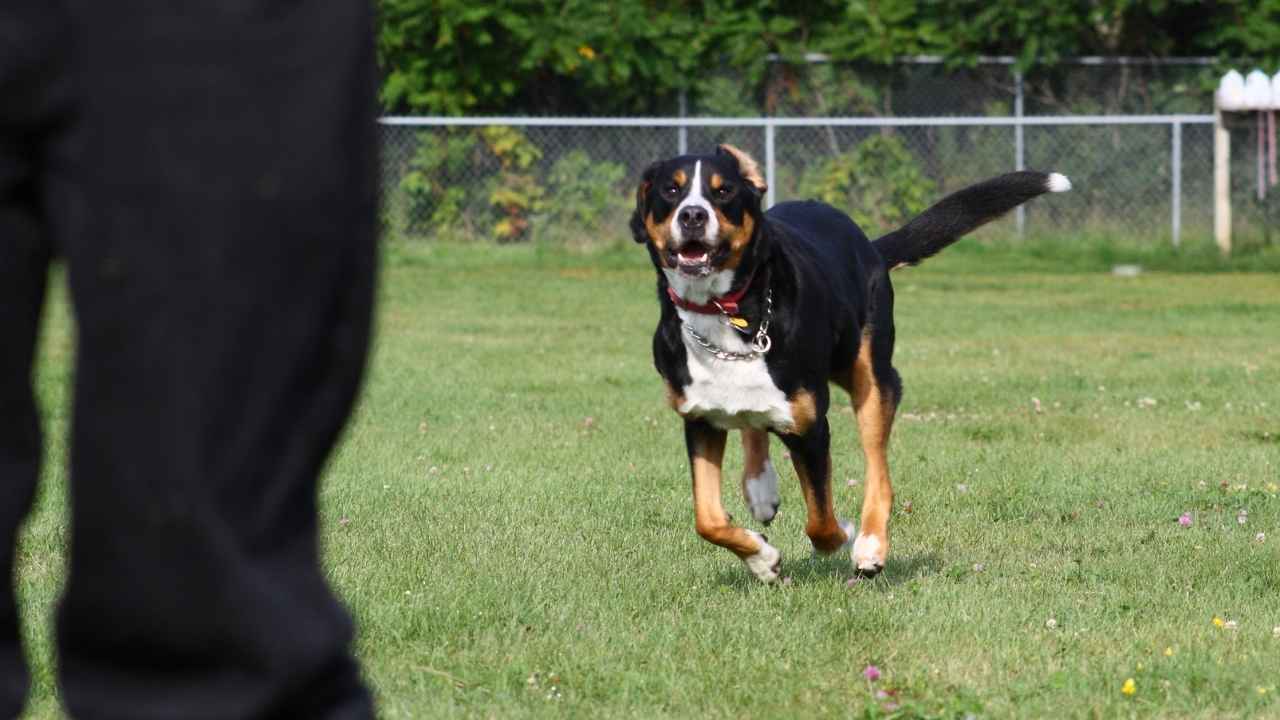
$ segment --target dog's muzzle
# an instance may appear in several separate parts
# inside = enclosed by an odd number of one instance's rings
[[[669,252],[671,266],[684,274],[696,277],[706,276],[713,271],[715,262],[721,258],[721,254],[701,240],[694,240],[681,243],[680,247]]]
[[[677,220],[683,237],[690,240],[697,240],[702,238],[705,234],[709,216],[705,208],[693,204],[680,209],[677,216]]]

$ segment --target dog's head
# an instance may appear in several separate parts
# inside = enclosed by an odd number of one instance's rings
[[[635,242],[647,244],[655,262],[660,268],[692,278],[705,277],[720,270],[737,268],[756,235],[761,219],[761,202],[766,185],[756,161],[733,145],[720,145],[712,155],[688,155],[654,163],[645,170],[637,191],[636,206],[630,224]]]

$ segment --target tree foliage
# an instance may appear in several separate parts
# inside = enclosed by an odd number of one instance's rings
[[[900,225],[924,210],[936,195],[936,184],[923,173],[912,154],[898,137],[891,135],[875,135],[859,143],[854,150],[829,156],[812,165],[800,183],[799,196],[816,198],[833,205],[848,209],[857,223],[873,237]]]
[[[677,93],[708,94],[724,89],[723,68],[733,69],[741,97],[752,98],[751,107],[769,107],[768,56],[777,55],[782,63],[802,64],[805,52],[825,52],[838,61],[886,64],[903,55],[938,54],[955,66],[971,64],[982,55],[1013,55],[1022,68],[1051,65],[1073,55],[1208,55],[1261,62],[1272,69],[1280,56],[1280,0],[1227,0],[1209,4],[1194,0],[1094,0],[1069,4],[1056,0],[800,0],[782,4],[759,0],[624,0],[606,3],[587,0],[379,0],[378,54],[385,74],[381,100],[388,111],[436,114],[589,114],[671,112]]]

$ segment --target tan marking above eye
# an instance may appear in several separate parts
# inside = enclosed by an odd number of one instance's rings
[[[720,188],[724,185],[724,179],[720,174],[716,173],[711,175],[708,185],[712,190],[716,190]]]
[[[673,175],[673,180],[678,186],[683,187],[688,183],[688,174],[683,170],[676,170]]]

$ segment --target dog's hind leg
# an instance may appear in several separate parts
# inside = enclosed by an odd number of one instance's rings
[[[804,435],[780,435],[791,453],[794,467],[799,478],[807,509],[805,531],[817,553],[827,554],[837,551],[849,541],[853,532],[853,523],[838,521],[834,513],[831,480],[830,431],[825,415],[819,415]]]
[[[767,430],[748,428],[741,431],[741,436],[744,452],[744,466],[741,485],[745,501],[755,519],[767,525],[772,521],[776,514],[780,503],[777,474],[769,456],[769,435]]]
[[[891,322],[887,328],[877,328],[864,334],[852,369],[850,387],[866,463],[866,476],[860,528],[851,553],[853,563],[858,572],[874,575],[883,569],[889,550],[888,520],[892,509],[893,493],[887,460],[887,448],[901,388],[897,373],[890,364],[893,341],[893,330]]]
[[[763,535],[734,525],[723,508],[721,490],[722,475],[721,471],[727,436],[727,432],[702,421],[686,419],[685,426],[686,441],[692,473],[695,522],[698,534],[708,541],[734,552],[757,578],[766,583],[776,581],[780,569],[781,553],[769,544]]]

